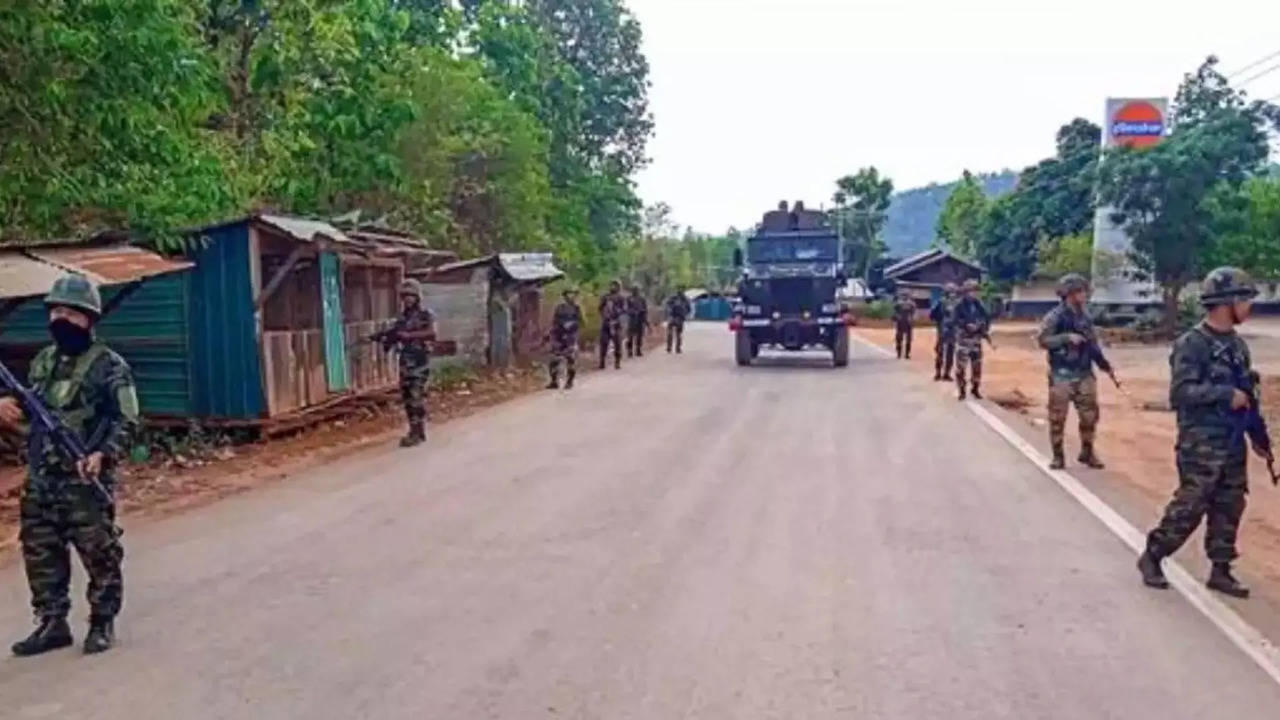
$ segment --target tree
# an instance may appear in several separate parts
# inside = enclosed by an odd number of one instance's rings
[[[868,269],[884,249],[882,234],[894,188],[892,180],[881,176],[876,167],[863,167],[854,175],[847,175],[835,181],[837,188],[833,196],[836,207],[834,218],[845,241],[846,252],[845,263],[851,275],[865,278]]]
[[[981,186],[973,175],[966,169],[962,178],[945,203],[938,221],[937,236],[939,242],[946,245],[962,257],[973,258],[979,247],[979,240],[989,202]]]
[[[1222,185],[1210,198],[1208,207],[1213,217],[1213,230],[1216,238],[1203,265],[1208,266],[1229,265],[1242,268],[1261,277],[1274,278],[1280,275],[1280,177],[1253,177],[1237,189]]]
[[[1057,278],[1070,272],[1087,276],[1091,273],[1093,257],[1093,235],[1086,232],[1042,241],[1038,253],[1038,268],[1042,274]]]
[[[230,156],[201,125],[220,107],[213,67],[203,52],[188,3],[177,0],[89,0],[73,3],[6,2],[0,6],[0,179],[0,240],[18,241],[53,236],[83,236],[100,230],[125,228],[159,234],[235,208],[241,200],[232,181]]]
[[[1175,325],[1181,289],[1204,273],[1214,236],[1214,199],[1237,187],[1262,168],[1268,156],[1267,126],[1274,126],[1280,114],[1275,107],[1261,102],[1247,103],[1243,93],[1230,88],[1225,78],[1216,70],[1217,58],[1210,57],[1196,72],[1186,76],[1178,92],[1172,115],[1174,123],[1172,134],[1161,143],[1149,149],[1119,149],[1108,153],[1100,169],[1100,193],[1102,201],[1114,208],[1113,219],[1133,240],[1132,258],[1141,276],[1151,278],[1161,287],[1167,331]]]

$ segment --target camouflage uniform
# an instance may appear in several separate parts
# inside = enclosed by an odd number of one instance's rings
[[[425,424],[427,416],[425,401],[426,386],[429,376],[429,341],[422,339],[404,339],[403,334],[434,330],[435,322],[433,313],[419,304],[403,310],[390,329],[390,336],[399,343],[399,367],[401,400],[409,423],[409,433],[402,444],[408,445],[425,440]]]
[[[937,339],[935,345],[935,380],[950,380],[955,359],[957,330],[954,315],[958,303],[954,295],[954,288],[949,287],[943,297],[931,308],[930,317],[937,327]]]
[[[599,343],[599,367],[603,370],[611,345],[613,350],[615,368],[620,368],[622,352],[622,321],[626,313],[626,299],[616,287],[601,297],[599,304],[599,310],[601,325]]]
[[[683,293],[678,292],[669,297],[666,303],[667,325],[666,345],[668,354],[674,350],[677,354],[682,352],[683,327],[691,310],[689,301]]]
[[[895,327],[895,346],[898,358],[910,359],[913,335],[913,324],[917,308],[914,301],[911,297],[904,294],[899,297],[894,306],[893,316]]]
[[[637,291],[626,299],[627,330],[626,345],[627,357],[639,357],[643,355],[643,346],[644,336],[649,326],[647,300]]]
[[[90,654],[112,647],[114,619],[122,607],[123,590],[121,529],[115,524],[115,506],[82,476],[76,465],[47,433],[28,426],[19,429],[26,432],[28,470],[19,505],[20,539],[32,605],[39,627],[31,636],[13,645],[14,655],[33,655],[70,644],[73,638],[65,620],[70,608],[71,559],[68,545],[74,546],[88,575],[87,599],[90,606],[90,630],[83,649]],[[44,301],[51,309],[50,331],[56,342],[40,351],[32,361],[27,377],[31,387],[49,411],[82,441],[90,457],[100,454],[101,463],[96,480],[110,496],[116,487],[116,466],[138,424],[139,410],[136,389],[128,363],[92,336],[91,326],[101,315],[101,300],[96,287],[81,275],[68,274],[58,279]],[[67,317],[52,314],[58,309],[71,309],[90,319],[90,328],[82,327]]]
[[[110,619],[119,613],[123,598],[121,530],[115,525],[114,508],[104,503],[92,486],[80,479],[74,464],[63,457],[51,439],[33,432],[28,439],[28,474],[20,503],[20,537],[34,613],[40,618],[64,618],[70,609],[69,590],[71,571],[68,543],[75,546],[89,578],[87,597],[92,616]],[[31,386],[64,423],[84,439],[89,452],[100,451],[105,455],[99,481],[110,492],[116,485],[115,468],[138,421],[139,409],[130,368],[124,360],[100,342],[95,342],[79,356],[68,356],[51,345],[40,352],[33,361],[28,375]]]
[[[1206,518],[1205,552],[1214,565],[1207,586],[1235,597],[1247,597],[1250,592],[1231,575],[1230,564],[1237,556],[1236,539],[1246,503],[1247,473],[1245,430],[1238,421],[1250,410],[1232,410],[1232,400],[1240,389],[1239,378],[1252,375],[1249,347],[1234,329],[1221,333],[1207,321],[1176,340],[1171,354],[1170,403],[1177,410],[1178,433],[1176,455],[1179,484],[1158,526],[1148,534],[1146,549],[1137,563],[1145,584],[1160,588],[1169,586],[1160,568],[1160,561],[1180,548],[1199,525],[1202,517]],[[1220,268],[1209,273],[1204,282],[1200,301],[1213,312],[1219,306],[1253,299],[1257,292],[1247,274],[1233,268]],[[1254,450],[1270,458],[1269,438],[1254,443]],[[1232,309],[1235,324],[1241,322]]]
[[[990,318],[985,308],[976,298],[965,297],[957,305],[952,315],[957,329],[955,377],[961,400],[966,396],[966,382],[969,381],[974,397],[980,397],[980,387],[982,376],[983,348],[982,343],[989,329]]]
[[[1178,437],[1176,447],[1179,486],[1160,523],[1148,536],[1148,545],[1156,556],[1164,557],[1176,552],[1197,527],[1202,517],[1207,517],[1205,544],[1206,555],[1213,562],[1229,563],[1237,557],[1236,536],[1246,501],[1246,445],[1235,434],[1229,404],[1234,391],[1232,363],[1236,363],[1248,373],[1251,369],[1250,352],[1243,339],[1233,331],[1223,335],[1203,325],[1185,334],[1175,343],[1171,358],[1170,402],[1178,414]]]
[[[579,343],[579,330],[581,326],[582,316],[579,306],[567,296],[564,301],[555,308],[549,338],[551,348],[549,365],[550,381],[549,388],[557,388],[559,384],[559,368],[562,363],[567,367],[566,388],[572,388],[576,374],[576,365]]]
[[[1093,465],[1100,465],[1092,449],[1100,415],[1096,380],[1093,370],[1095,364],[1106,373],[1112,373],[1112,367],[1100,350],[1092,322],[1084,312],[1078,311],[1065,301],[1042,318],[1038,336],[1039,345],[1048,352],[1049,374],[1049,390],[1048,411],[1051,443],[1055,466],[1063,467],[1063,450],[1065,427],[1070,405],[1074,403],[1078,414],[1080,439],[1082,444],[1081,461]],[[1074,334],[1082,336],[1085,342],[1072,344],[1069,337]]]

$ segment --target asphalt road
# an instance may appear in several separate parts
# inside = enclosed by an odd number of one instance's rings
[[[907,368],[857,348],[849,369],[833,370],[821,355],[766,358],[764,367],[736,368],[728,334],[719,326],[691,329],[688,352],[590,376],[575,392],[536,395],[439,428],[425,449],[372,451],[284,483],[167,520],[127,528],[127,600],[116,651],[89,659],[70,649],[34,659],[0,659],[0,718],[457,718],[652,718],[1019,718],[1260,718],[1280,708],[1280,689],[1176,594],[1139,587],[1130,554],[1104,528],[961,406]],[[0,626],[16,637],[30,627],[20,567],[0,567]],[[85,611],[77,584],[76,635]]]

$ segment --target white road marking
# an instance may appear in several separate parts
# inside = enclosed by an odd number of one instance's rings
[[[1280,649],[1259,631],[1213,594],[1174,560],[1168,558],[1164,564],[1166,575],[1172,586],[1262,669],[1275,683],[1280,684]],[[970,400],[964,404],[989,427],[1004,439],[1090,512],[1137,555],[1145,549],[1146,537],[1141,532],[1070,474],[1064,471],[1051,469],[1049,460],[1002,420],[980,403]],[[892,357],[892,353],[859,337],[858,343],[884,357]],[[1141,582],[1134,567],[1134,583]]]

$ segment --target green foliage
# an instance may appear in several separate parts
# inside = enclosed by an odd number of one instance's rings
[[[229,179],[232,164],[225,144],[199,126],[220,103],[213,65],[202,47],[190,3],[174,0],[86,0],[82,2],[19,2],[0,5],[0,164],[0,240],[29,242],[49,238],[81,236],[112,227],[161,232],[231,210],[242,201]]]
[[[1051,277],[1058,277],[1071,273],[1081,274],[1087,276],[1091,273],[1093,256],[1093,238],[1091,234],[1079,233],[1058,238],[1042,240],[1038,252],[1038,264],[1040,272]]]
[[[1207,266],[1230,265],[1247,269],[1258,276],[1272,278],[1280,276],[1280,179],[1268,176],[1259,176],[1250,179],[1237,189],[1225,184],[1218,186],[1206,201],[1213,218],[1214,242],[1203,265]]]
[[[648,72],[637,21],[618,0],[508,2],[504,0],[164,0],[85,0],[81,2],[0,3],[0,156],[0,240],[33,240],[113,228],[132,228],[162,240],[174,230],[258,208],[324,216],[361,210],[422,235],[432,246],[469,253],[551,247],[572,274],[589,280],[617,272],[619,244],[638,232],[640,207],[630,176],[643,165],[653,122],[647,108]]]
[[[833,196],[835,205],[834,220],[838,225],[845,242],[845,265],[851,276],[864,277],[868,268],[884,252],[882,233],[893,194],[893,183],[891,179],[881,176],[876,167],[864,167],[855,174],[845,176],[836,181],[837,188]]]
[[[1214,229],[1224,192],[1232,192],[1251,176],[1264,170],[1268,155],[1267,128],[1276,124],[1277,109],[1265,103],[1248,103],[1243,93],[1233,89],[1216,69],[1217,59],[1211,57],[1194,73],[1187,76],[1179,90],[1172,115],[1176,123],[1171,135],[1158,145],[1144,150],[1120,149],[1109,153],[1100,169],[1100,198],[1115,209],[1114,219],[1133,240],[1132,259],[1141,273],[1160,284],[1166,309],[1166,323],[1174,323],[1181,288],[1201,276],[1213,255]]]
[[[962,257],[972,258],[977,250],[984,219],[988,210],[989,202],[976,177],[966,170],[961,180],[952,192],[944,205],[938,220],[937,231],[937,240]]]
[[[682,235],[672,220],[670,207],[663,202],[645,208],[641,233],[626,237],[618,247],[619,275],[626,285],[639,285],[653,301],[662,301],[677,291],[696,287],[720,291],[732,286],[737,273],[732,264],[733,251],[741,242],[741,233],[734,228],[721,236],[700,235],[687,229]]]

